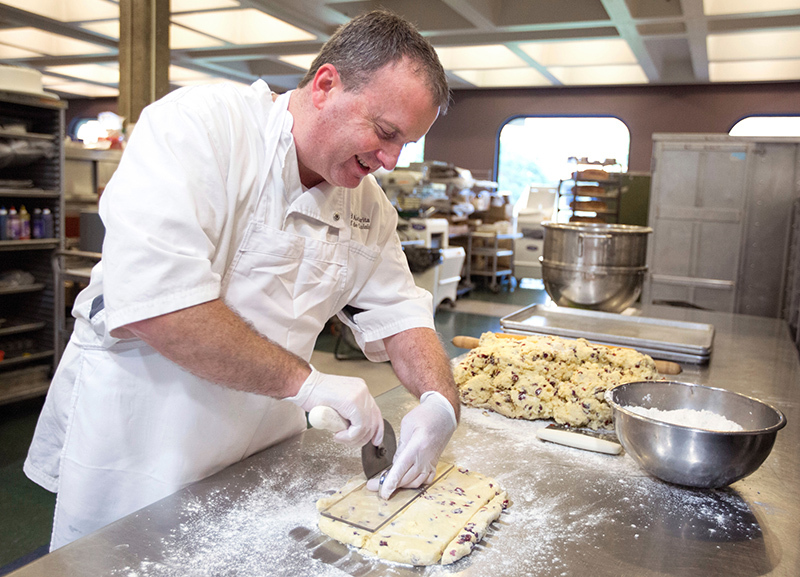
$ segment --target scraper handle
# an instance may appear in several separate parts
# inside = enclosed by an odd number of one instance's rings
[[[346,429],[350,426],[349,422],[342,417],[333,409],[329,407],[320,405],[312,408],[308,415],[309,424],[314,428],[327,430],[335,433]]]
[[[622,449],[621,445],[618,443],[585,435],[581,433],[549,428],[540,428],[536,433],[538,438],[555,443],[580,449],[615,455],[620,453]]]

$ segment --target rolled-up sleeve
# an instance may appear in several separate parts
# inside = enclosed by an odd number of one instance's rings
[[[215,299],[220,295],[221,275],[212,268],[211,260],[218,246],[220,232],[226,213],[224,170],[209,128],[194,111],[171,99],[149,106],[142,115],[117,170],[101,198],[100,211],[106,230],[103,249],[104,297],[110,330],[137,321],[157,316]]]
[[[397,217],[393,207],[387,201],[384,206],[388,205],[391,212],[384,215],[388,223],[377,263],[368,280],[356,296],[350,301],[348,309],[339,313],[339,318],[352,329],[357,342],[369,360],[378,362],[390,360],[383,343],[383,339],[406,330],[423,327],[435,329],[432,306],[432,294],[417,286],[411,273],[396,230]]]

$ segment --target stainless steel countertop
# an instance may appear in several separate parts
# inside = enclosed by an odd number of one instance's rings
[[[725,489],[712,491],[681,488],[646,476],[628,456],[607,456],[537,441],[534,431],[545,423],[517,421],[474,409],[465,409],[461,424],[443,457],[494,478],[508,491],[513,504],[471,555],[448,567],[408,568],[364,557],[326,538],[316,527],[315,499],[337,488],[360,469],[358,452],[333,443],[328,433],[311,430],[229,468],[18,570],[13,576],[72,576],[301,575],[403,576],[407,575],[616,576],[702,576],[750,577],[768,575],[796,577],[800,572],[800,364],[785,323],[776,319],[648,306],[643,315],[714,324],[716,331],[711,360],[707,366],[686,365],[678,380],[720,387],[757,397],[783,410],[789,425],[779,433],[772,453],[757,472]],[[396,388],[377,398],[385,415],[397,429],[401,418],[416,402],[403,388]]]

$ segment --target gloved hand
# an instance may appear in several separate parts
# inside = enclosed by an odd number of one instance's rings
[[[379,445],[383,438],[383,418],[363,379],[321,373],[312,367],[312,371],[295,396],[286,399],[301,407],[307,412],[317,406],[329,406],[351,424],[348,428],[335,434],[333,440],[347,445],[360,447],[371,440],[374,445]]]
[[[400,442],[389,473],[385,477],[383,485],[379,485],[379,478],[372,478],[367,485],[368,490],[376,491],[380,490],[380,496],[387,500],[398,487],[414,488],[433,481],[440,456],[457,426],[457,422],[454,409],[444,396],[434,391],[428,391],[421,396],[419,405],[408,413],[401,421]]]

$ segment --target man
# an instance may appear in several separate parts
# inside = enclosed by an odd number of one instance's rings
[[[330,406],[351,423],[335,440],[357,446],[382,441],[382,416],[362,379],[321,374],[308,364],[318,334],[331,315],[340,313],[371,360],[390,360],[401,382],[422,401],[402,419],[398,452],[380,493],[386,498],[399,486],[415,487],[432,480],[436,462],[457,425],[458,402],[448,360],[434,332],[430,295],[414,286],[395,231],[397,215],[370,173],[380,168],[393,169],[403,144],[423,137],[448,101],[447,81],[434,51],[410,24],[387,12],[373,12],[352,20],[328,41],[297,90],[278,97],[261,80],[244,89],[228,85],[180,89],[146,108],[99,206],[106,231],[102,261],[93,270],[91,282],[74,303],[75,329],[55,375],[25,465],[27,476],[58,495],[51,546],[52,550],[305,429],[305,412],[318,405]]]

